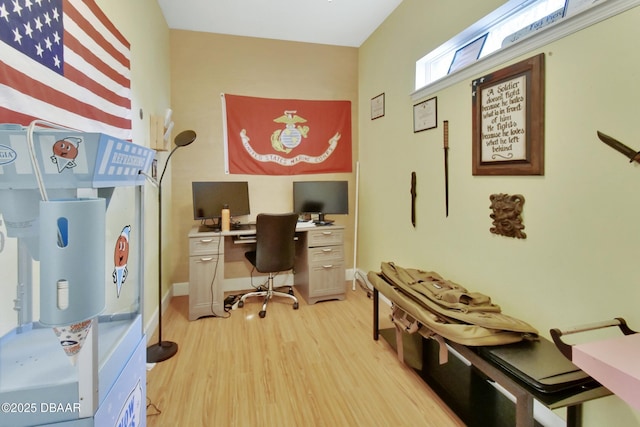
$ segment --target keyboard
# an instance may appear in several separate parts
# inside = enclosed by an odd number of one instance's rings
[[[249,235],[240,235],[236,236],[237,239],[244,240],[254,240],[256,239],[256,235],[255,234],[251,234]]]
[[[255,229],[255,223],[236,223],[231,225],[231,229],[234,230],[250,230]]]

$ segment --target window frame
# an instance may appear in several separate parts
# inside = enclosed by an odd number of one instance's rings
[[[574,15],[566,17],[525,37],[486,56],[480,58],[472,64],[414,90],[410,95],[413,102],[433,96],[438,92],[450,86],[472,78],[489,70],[572,34],[583,29],[640,5],[640,0],[606,0]],[[513,12],[514,8],[519,8],[522,1],[511,0],[459,34],[416,62],[416,77],[413,82],[417,81],[418,63],[426,64],[448,51],[464,45],[473,39],[480,32],[487,29],[499,17]]]

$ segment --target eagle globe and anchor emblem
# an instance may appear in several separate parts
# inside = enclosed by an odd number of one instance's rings
[[[303,138],[307,138],[307,134],[309,130],[309,126],[300,126],[296,124],[307,122],[307,120],[297,115],[297,110],[285,110],[284,115],[278,118],[274,119],[274,123],[285,123],[285,130],[279,129],[273,132],[271,139],[272,147],[277,151],[288,153],[295,148],[301,143]]]
[[[273,120],[275,123],[284,123],[286,128],[275,130],[271,135],[271,146],[277,152],[288,154],[301,144],[302,140],[308,137],[310,127],[298,125],[301,123],[307,123],[306,119],[296,114],[297,110],[285,110],[283,115]],[[335,150],[341,137],[338,131],[327,141],[328,145],[324,152],[316,156],[305,154],[300,154],[291,158],[287,158],[273,153],[259,153],[251,146],[250,139],[246,129],[241,129],[240,136],[244,148],[251,157],[256,161],[265,163],[270,162],[277,163],[283,166],[292,166],[301,162],[318,164],[324,162]]]

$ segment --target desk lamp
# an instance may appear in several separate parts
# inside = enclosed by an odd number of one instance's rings
[[[158,191],[158,286],[158,307],[159,313],[158,340],[157,344],[150,345],[147,349],[147,362],[152,363],[161,362],[174,356],[178,352],[178,347],[177,343],[169,341],[162,341],[162,294],[161,290],[162,284],[162,181],[169,161],[174,152],[179,148],[191,144],[196,138],[196,133],[192,130],[187,130],[178,134],[174,140],[175,146],[168,156],[159,179],[156,184]]]

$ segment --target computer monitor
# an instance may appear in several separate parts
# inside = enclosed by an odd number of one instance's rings
[[[325,214],[348,214],[348,181],[295,181],[293,184],[293,208],[296,213],[301,214],[318,214],[317,224],[329,224],[334,222],[325,218]]]
[[[203,225],[216,230],[220,225],[221,212],[225,204],[229,207],[231,216],[234,217],[250,214],[250,208],[248,190],[248,184],[246,181],[236,182],[227,181],[215,182],[192,182],[193,206],[193,212],[194,220],[201,220]],[[212,220],[208,224],[207,220]]]

